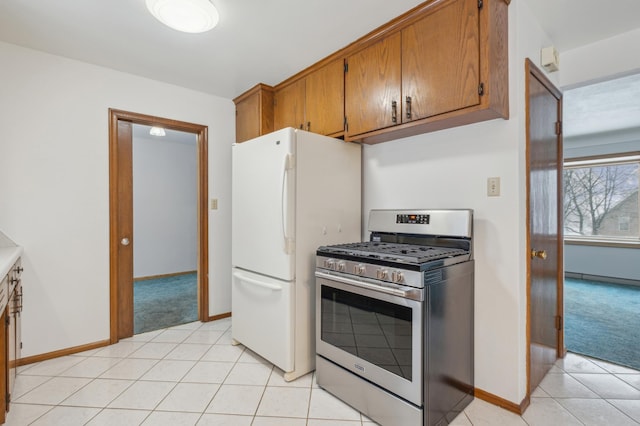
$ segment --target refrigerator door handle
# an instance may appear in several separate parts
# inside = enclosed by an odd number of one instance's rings
[[[286,183],[287,179],[288,171],[294,167],[294,158],[292,154],[287,154],[285,159],[282,176],[281,197],[281,216],[282,232],[284,244],[284,251],[287,255],[291,253],[291,242],[287,235],[286,230],[286,223],[288,218],[286,216],[287,208],[286,189]]]
[[[281,291],[282,287],[257,280],[248,277],[238,272],[234,272],[233,275],[235,277],[241,281],[257,286],[265,288],[276,291]]]

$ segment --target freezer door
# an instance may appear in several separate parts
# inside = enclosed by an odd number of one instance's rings
[[[295,278],[294,258],[295,202],[295,131],[291,127],[249,141],[233,145],[232,152],[232,261],[233,266],[283,280],[289,281]]]
[[[233,269],[232,304],[232,337],[237,341],[286,372],[294,371],[294,305],[295,289],[293,282],[279,280],[237,269]]]

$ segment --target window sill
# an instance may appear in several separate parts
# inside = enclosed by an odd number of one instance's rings
[[[640,241],[626,241],[605,239],[601,239],[573,238],[565,237],[563,242],[567,245],[574,245],[593,246],[608,247],[629,248],[633,248],[640,249]]]

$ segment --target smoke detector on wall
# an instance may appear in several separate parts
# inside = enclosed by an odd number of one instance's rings
[[[554,72],[559,70],[559,55],[557,51],[554,46],[549,46],[541,49],[541,66],[548,72]]]

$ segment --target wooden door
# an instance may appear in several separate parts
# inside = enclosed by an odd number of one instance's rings
[[[113,147],[116,151],[111,173],[117,175],[117,181],[111,189],[113,195],[111,201],[112,219],[115,215],[115,223],[111,240],[111,259],[118,259],[117,263],[111,265],[111,276],[118,284],[115,296],[118,310],[117,321],[117,339],[133,336],[134,327],[133,318],[133,202],[132,149],[132,121],[117,120],[117,146]]]
[[[344,131],[344,59],[339,59],[328,64],[308,75],[305,80],[305,129],[319,134],[328,135],[338,133]]]
[[[527,112],[527,203],[528,245],[527,243],[528,291],[529,382],[528,393],[536,388],[557,359],[564,354],[562,323],[563,242],[562,237],[563,220],[562,207],[562,140],[561,136],[562,98],[560,91],[554,87],[539,69],[528,60],[526,64]]]
[[[480,64],[479,10],[477,0],[454,0],[443,2],[424,18],[402,30],[402,85],[403,107],[402,122],[407,122],[456,110],[479,104]]]
[[[291,127],[304,129],[305,85],[304,79],[301,79],[279,89],[275,93],[274,122],[274,130],[279,130],[286,127]]]
[[[197,224],[198,243],[197,256],[198,320],[209,321],[208,259],[208,131],[206,126],[123,111],[109,109],[109,150],[110,248],[110,341],[115,344],[119,339],[132,336],[134,328],[133,315],[133,242],[133,198],[132,123],[154,126],[197,134]]]
[[[347,62],[348,67],[345,76],[345,110],[347,121],[347,134],[352,136],[396,125],[401,122],[401,34],[397,32],[370,46],[348,57]]]

